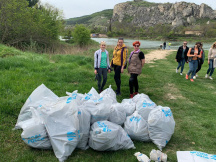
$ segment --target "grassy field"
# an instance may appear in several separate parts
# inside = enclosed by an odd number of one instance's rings
[[[13,131],[18,116],[21,108],[28,97],[34,89],[43,83],[58,96],[65,96],[66,91],[71,92],[78,89],[80,93],[86,93],[93,87],[97,88],[97,84],[94,80],[93,55],[96,48],[92,48],[85,52],[81,52],[74,55],[54,55],[29,53],[27,52],[23,53],[15,49],[0,45],[0,117],[1,121],[0,130],[0,157],[1,161],[43,162],[54,161],[58,161],[52,150],[41,150],[28,147],[21,139],[21,130]],[[216,98],[216,74],[212,74],[215,80],[204,79],[208,65],[206,60],[198,77],[193,83],[185,79],[185,75],[181,76],[175,73],[175,69],[177,65],[175,61],[175,52],[164,60],[159,60],[152,64],[146,64],[139,79],[140,93],[145,93],[158,105],[167,106],[171,108],[176,122],[175,132],[168,144],[162,151],[168,155],[168,161],[173,162],[177,161],[176,152],[180,150],[185,151],[197,150],[211,154],[216,154],[216,120],[215,116],[216,112],[215,104]],[[68,159],[67,161],[80,162],[88,162],[92,161],[97,162],[123,162],[136,162],[137,160],[133,154],[136,152],[141,152],[149,156],[150,151],[158,148],[152,142],[146,143],[135,141],[136,150],[122,150],[114,152],[100,152],[89,149],[86,151],[76,149]],[[117,97],[119,102],[123,99],[129,97],[129,89],[128,84],[129,76],[126,71],[122,76],[122,95]],[[114,91],[116,87],[113,79],[114,73],[108,74],[107,88],[111,84]],[[187,73],[188,67],[187,63],[183,74]],[[150,51],[144,50],[145,55]],[[111,54],[112,47],[109,51]]]

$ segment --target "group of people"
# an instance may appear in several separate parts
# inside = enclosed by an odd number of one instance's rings
[[[160,49],[164,49],[165,50],[166,49],[166,45],[167,45],[166,41],[160,45]],[[168,42],[168,50],[170,50],[171,44],[171,42]]]
[[[178,65],[176,69],[176,73],[178,73],[178,71],[180,68],[181,66],[180,75],[184,75],[181,73],[183,73],[185,62],[188,63],[189,61],[189,70],[184,78],[189,79],[189,75],[190,77],[190,81],[193,82],[198,76],[197,72],[198,73],[200,71],[205,59],[205,53],[203,47],[203,43],[201,42],[196,42],[195,46],[191,48],[189,48],[187,47],[187,43],[188,42],[184,41],[182,46],[179,47],[176,56],[176,60],[178,63]],[[208,61],[209,67],[205,76],[205,78],[209,78],[209,79],[213,80],[212,75],[216,66],[216,42],[214,42],[209,50],[208,57]]]
[[[111,67],[114,68],[114,79],[117,87],[116,91],[116,95],[121,95],[121,73],[123,73],[127,66],[127,60],[128,50],[124,43],[124,39],[119,37],[117,45],[114,49],[113,52],[113,57],[111,61],[111,63],[109,63],[109,54],[107,50],[106,49],[106,42],[102,41],[100,44],[100,49],[95,52],[94,57],[94,66],[95,70],[94,73],[99,76],[98,77],[98,89],[99,93],[102,92],[107,80],[107,72],[111,72]],[[140,45],[140,41],[135,41],[133,44],[134,50],[130,53],[129,57],[128,66],[128,72],[130,75],[129,82],[130,94],[130,98],[133,98],[134,95],[138,94],[138,91],[139,87],[137,78],[140,73],[141,75],[142,69],[143,65],[144,67],[145,61],[145,57],[143,52],[139,49]],[[102,79],[102,75],[103,77],[103,82]]]
[[[94,57],[94,68],[95,68],[94,72],[97,76],[98,84],[98,89],[99,93],[102,92],[105,85],[107,81],[107,73],[111,73],[111,68],[114,68],[114,79],[117,87],[116,91],[116,95],[121,95],[121,73],[123,73],[127,66],[127,60],[128,50],[124,43],[124,38],[119,38],[116,46],[113,51],[113,56],[111,62],[109,60],[109,54],[106,48],[106,42],[102,41],[100,44],[100,49],[95,52]],[[184,65],[189,62],[189,70],[184,78],[189,79],[189,75],[192,83],[198,76],[198,72],[200,71],[205,59],[205,53],[203,47],[203,42],[197,42],[194,47],[190,48],[187,46],[187,42],[185,41],[182,46],[179,47],[176,56],[176,60],[178,64],[176,71],[177,74],[181,66],[180,75],[183,75]],[[128,73],[130,74],[129,83],[130,94],[130,98],[133,98],[134,95],[138,94],[139,90],[138,79],[137,80],[138,75],[142,73],[142,68],[145,63],[145,56],[143,52],[139,49],[140,45],[140,41],[135,41],[133,44],[134,50],[130,53],[128,63]],[[208,61],[209,67],[205,76],[205,78],[213,79],[212,75],[216,66],[216,41],[209,50],[208,57]]]

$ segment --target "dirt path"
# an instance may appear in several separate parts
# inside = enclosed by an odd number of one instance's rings
[[[145,63],[154,63],[155,60],[161,59],[165,59],[166,57],[167,56],[173,52],[174,51],[176,50],[155,50],[153,51],[152,51],[149,53],[145,55]]]

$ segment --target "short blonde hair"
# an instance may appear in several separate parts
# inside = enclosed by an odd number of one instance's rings
[[[214,42],[211,47],[212,48],[216,48],[216,42]]]
[[[106,42],[105,41],[101,41],[100,45],[106,45]]]

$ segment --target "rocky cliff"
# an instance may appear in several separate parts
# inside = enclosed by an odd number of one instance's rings
[[[195,23],[197,19],[207,18],[208,19],[216,19],[216,10],[214,10],[210,7],[202,2],[201,6],[194,3],[178,2],[173,4],[171,3],[166,3],[162,4],[158,3],[151,3],[143,1],[137,0],[139,1],[121,3],[116,5],[114,7],[112,20],[122,22],[126,21],[133,24],[137,26],[152,26],[156,24],[171,24],[174,26],[186,25]]]

